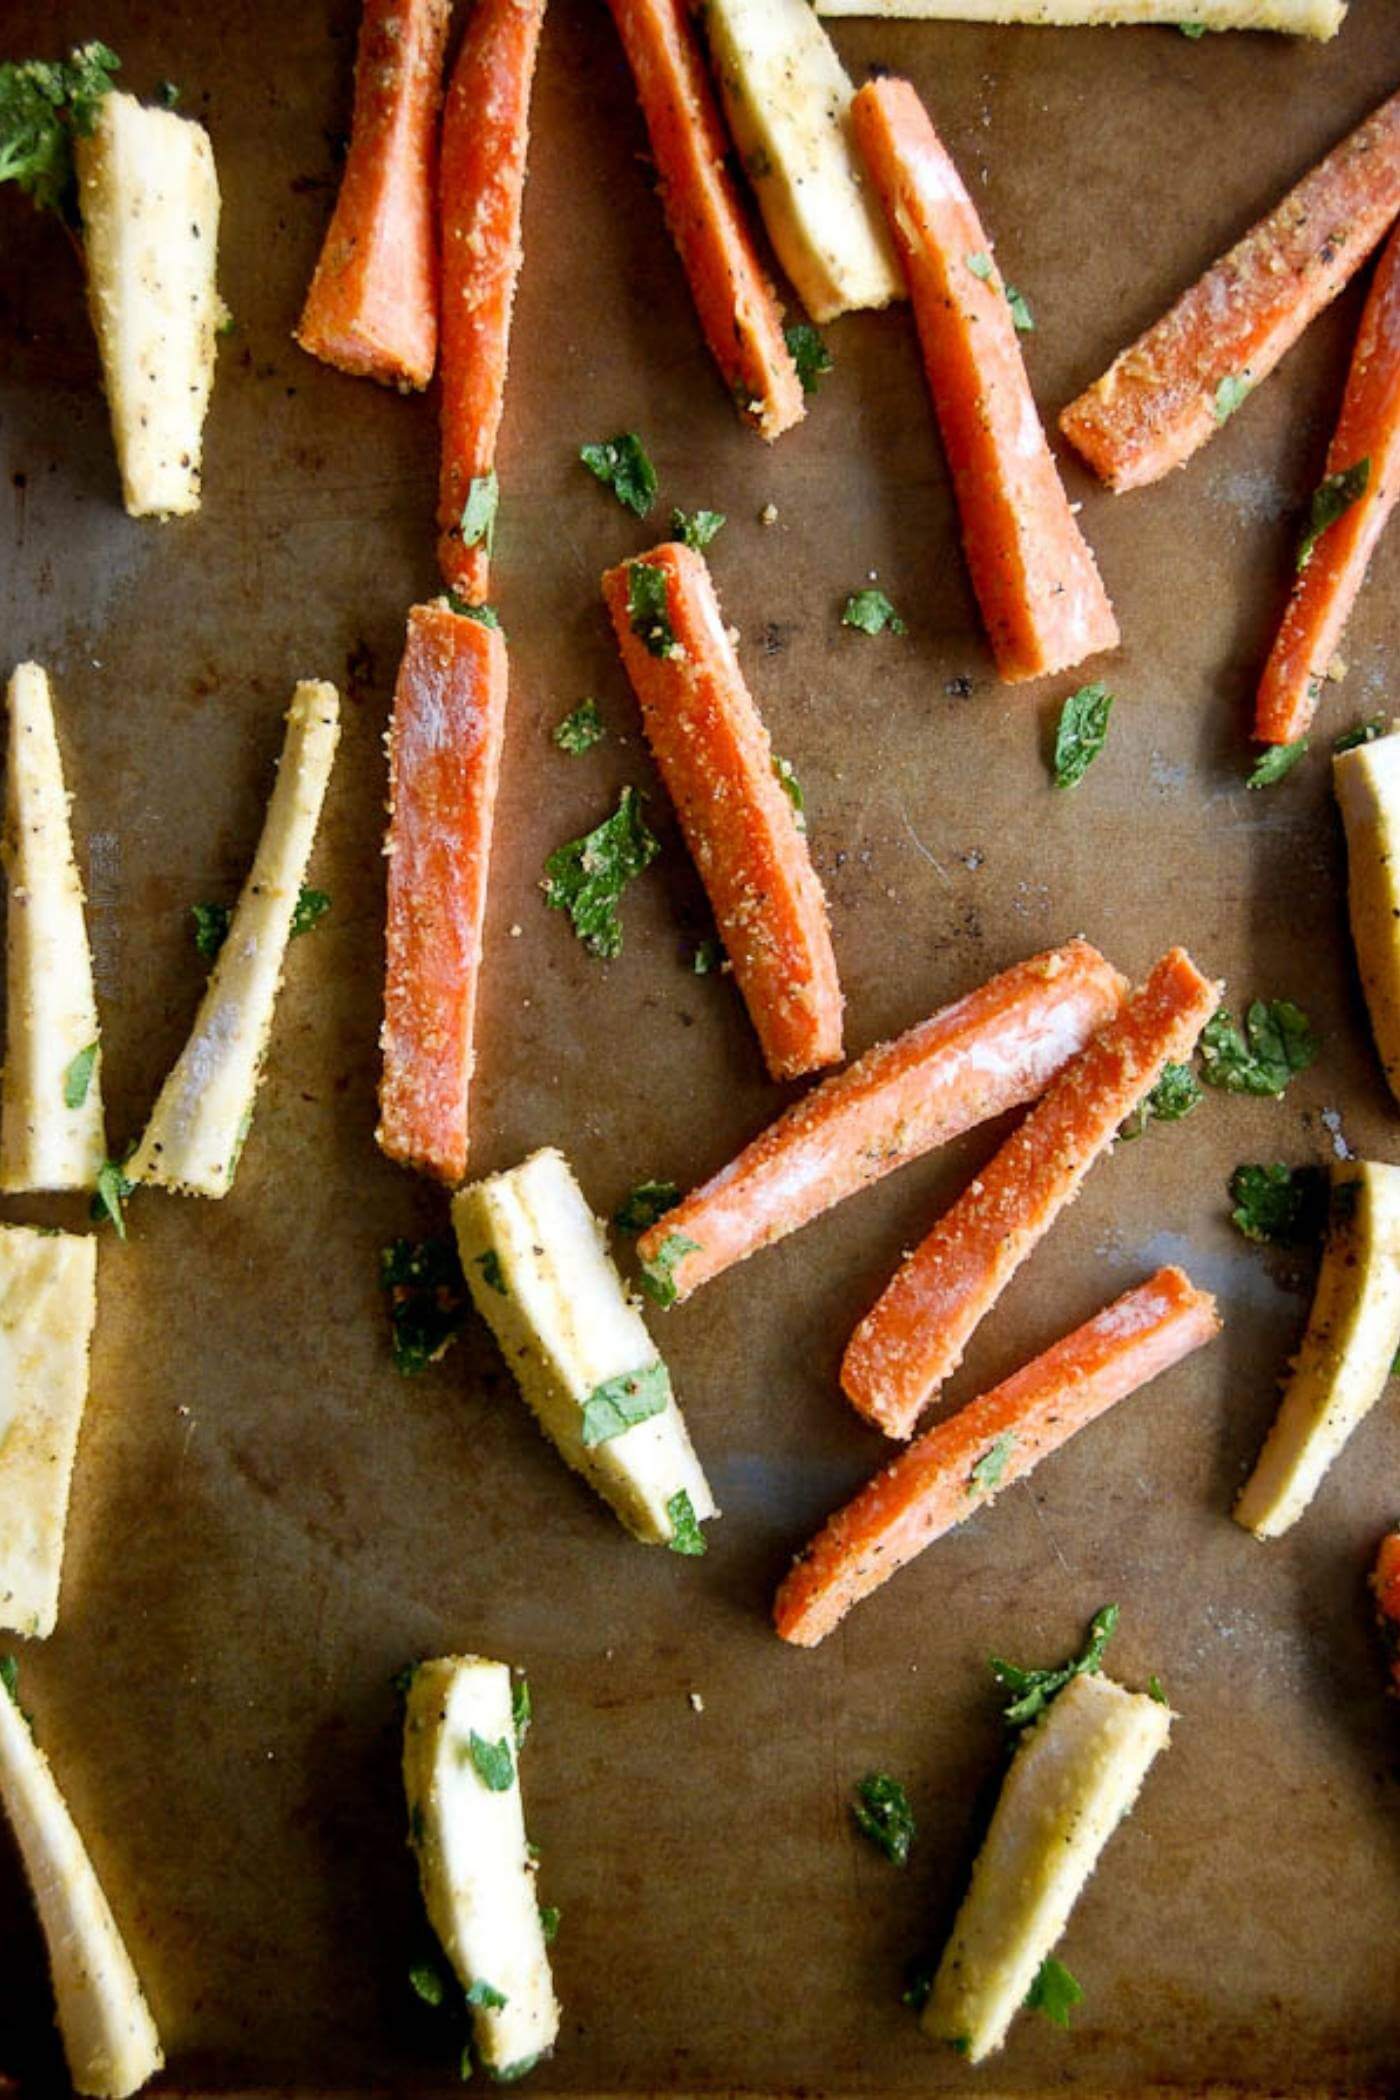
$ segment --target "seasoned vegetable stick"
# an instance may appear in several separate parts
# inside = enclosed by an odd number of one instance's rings
[[[90,1341],[96,1313],[96,1243],[95,1238],[6,1224],[0,1227],[0,1625],[32,1637],[47,1638],[56,1625],[69,1494],[79,1428],[88,1390]]]
[[[1392,233],[1378,265],[1362,317],[1339,420],[1327,453],[1324,480],[1313,501],[1321,529],[1310,528],[1292,594],[1262,678],[1256,702],[1255,736],[1268,743],[1285,744],[1299,740],[1311,724],[1323,682],[1336,654],[1373,553],[1400,490],[1400,234]]]
[[[1336,34],[1347,14],[1347,0],[1187,0],[1185,13],[1182,0],[817,0],[817,13],[829,17],[861,16],[1026,24],[1057,27],[1153,24],[1216,31],[1270,30],[1327,40]]]
[[[474,1026],[496,795],[504,734],[508,672],[502,632],[451,611],[442,602],[411,608],[389,735],[390,776],[385,988],[378,1142],[387,1154],[456,1186],[466,1172]]]
[[[1261,1540],[1280,1536],[1303,1514],[1348,1438],[1383,1394],[1400,1347],[1400,1167],[1355,1160],[1333,1166],[1329,1229],[1307,1329],[1289,1377],[1280,1408],[1255,1467],[1235,1506],[1235,1519]]]
[[[427,1916],[470,2003],[475,2048],[485,2068],[500,2082],[522,2076],[553,2048],[560,2019],[535,1888],[535,1863],[524,1825],[510,1669],[504,1664],[473,1655],[428,1660],[415,1668],[405,1697],[403,1767],[411,1834]]]
[[[701,328],[724,382],[745,418],[770,442],[805,416],[804,390],[783,332],[781,309],[757,252],[726,157],[727,144],[686,0],[608,0],[631,69],[647,129],[667,223],[687,277]]]
[[[294,690],[277,778],[254,861],[211,973],[189,1041],[163,1085],[140,1144],[125,1170],[130,1180],[215,1197],[229,1191],[252,1116],[266,1052],[294,914],[306,870],[339,737],[339,698],[333,685],[303,680]]]
[[[1119,1130],[1155,1087],[1167,1063],[1188,1059],[1196,1038],[1219,1002],[1220,987],[1204,978],[1183,950],[1175,948],[1157,963],[1145,982],[1074,1060],[1055,1077],[1042,1099],[903,1265],[849,1343],[840,1373],[843,1388],[857,1410],[895,1437],[908,1437],[922,1409],[956,1368],[973,1331],[1064,1208],[1074,1199],[1093,1163],[1111,1148]]]
[[[106,1154],[102,1097],[100,1034],[83,906],[47,673],[37,664],[24,663],[13,672],[8,689],[8,745],[3,855],[8,887],[7,930],[6,1053],[0,1088],[0,1189],[8,1193],[93,1187]]]
[[[1009,682],[1050,675],[1119,644],[1119,628],[1091,552],[1071,511],[1031,394],[1009,301],[975,207],[910,83],[882,77],[866,84],[855,98],[853,118],[857,140],[890,223],[910,290],[926,371],[959,506],[966,558],[1000,675]]]
[[[462,1266],[478,1310],[492,1330],[528,1404],[566,1462],[583,1476],[636,1538],[687,1553],[704,1552],[699,1522],[719,1513],[692,1446],[663,1363],[608,1254],[603,1229],[590,1210],[562,1154],[551,1149],[537,1152],[517,1167],[459,1191],[452,1207]]]
[[[852,85],[807,0],[707,0],[701,14],[730,127],[760,207],[776,255],[812,319],[822,323],[852,309],[885,306],[902,295],[903,287],[891,245],[851,138]]]
[[[672,1303],[896,1168],[995,1116],[1034,1099],[1120,1006],[1127,986],[1110,964],[1087,942],[1074,941],[1009,968],[891,1042],[877,1045],[783,1113],[733,1160],[640,1236],[636,1249],[645,1266],[667,1278]]]
[[[166,109],[145,107],[129,94],[114,91],[104,95],[92,135],[77,138],[75,149],[89,303],[100,352],[126,507],[132,517],[181,515],[199,508],[203,429],[213,383],[217,332],[226,314],[215,283],[220,197],[210,137],[199,123]]]
[[[438,255],[433,193],[442,65],[452,0],[364,0],[356,57],[354,106],[349,145],[336,203],[295,335],[302,347],[331,366],[405,390],[426,387],[436,360],[438,325]]]
[[[504,404],[512,313],[522,256],[521,227],[529,132],[530,100],[545,0],[474,0],[444,106],[440,182],[442,258],[441,459],[437,521],[439,563],[445,582],[471,605],[487,601],[498,499],[496,448]]]
[[[1157,322],[1115,360],[1106,373],[1061,413],[1060,428],[1097,474],[1117,492],[1153,482],[1191,457],[1268,375],[1319,310],[1343,288],[1400,212],[1400,93],[1395,93],[1344,140]]]
[[[953,2044],[975,2065],[999,2049],[1115,1829],[1133,1807],[1149,1768],[1168,1741],[1173,1714],[1168,1705],[1147,1695],[1132,1693],[1098,1672],[1075,1675],[1020,1739],[922,2017],[929,2037]]]
[[[1347,841],[1349,919],[1359,974],[1379,1055],[1392,1092],[1400,1101],[1400,735],[1390,734],[1338,754],[1333,761],[1334,787]]]
[[[1215,1336],[1221,1326],[1212,1296],[1196,1289],[1180,1269],[1167,1268],[1121,1297],[997,1386],[924,1434],[829,1521],[786,1576],[775,1601],[775,1623],[781,1638],[800,1646],[814,1646],[841,1622],[848,1610],[955,1525],[978,1512],[1099,1415]]]
[[[840,1060],[842,1001],[824,896],[793,806],[777,771],[767,731],[750,696],[702,554],[672,541],[607,572],[602,583],[622,656],[641,708],[644,729],[714,911],[717,928],[773,1078],[793,1078]]]
[[[1386,1534],[1381,1541],[1371,1579],[1381,1637],[1388,1663],[1392,1691],[1400,1695],[1400,1528]]]
[[[126,2100],[163,2067],[160,2041],[135,1972],[105,1896],[49,1765],[14,1697],[0,1687],[0,1794],[28,1880],[48,1951],[58,2020],[71,2080],[78,2093],[100,2100]]]

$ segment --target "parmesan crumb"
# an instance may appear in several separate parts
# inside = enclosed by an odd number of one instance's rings
[[[763,508],[759,514],[759,522],[766,527],[770,527],[778,522],[779,514],[777,506],[770,501]]]
[[[689,1694],[689,1702],[694,1712],[701,1715],[705,1710],[703,1696],[697,1691],[692,1690]]]

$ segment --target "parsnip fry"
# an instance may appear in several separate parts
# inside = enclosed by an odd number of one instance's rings
[[[29,1636],[48,1637],[56,1623],[69,1491],[80,1423],[88,1389],[89,1349],[96,1308],[96,1239],[8,1225],[0,1227],[0,1625]]]

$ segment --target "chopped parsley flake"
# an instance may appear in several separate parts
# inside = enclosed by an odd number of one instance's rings
[[[1374,742],[1388,733],[1389,724],[1385,716],[1376,716],[1344,732],[1335,739],[1333,745],[1334,755]]]
[[[995,1440],[971,1467],[965,1491],[969,1496],[977,1492],[990,1493],[999,1485],[1016,1441],[1015,1432],[1008,1430]]]
[[[514,1781],[514,1764],[509,1743],[505,1738],[495,1742],[487,1741],[474,1730],[469,1733],[467,1755],[483,1785],[491,1792],[502,1793],[510,1789]]]
[[[509,1998],[483,1979],[475,1979],[464,1994],[467,2005],[487,2009],[501,2009],[507,2005]]]
[[[1262,789],[1283,779],[1307,754],[1309,745],[1305,736],[1294,742],[1270,747],[1259,755],[1245,783],[1250,790]]]
[[[596,699],[588,698],[582,701],[556,725],[552,733],[552,738],[557,747],[572,755],[579,755],[586,752],[602,740],[606,733]]]
[[[512,1680],[512,1720],[517,1750],[523,1746],[533,1718],[532,1697],[528,1679],[522,1676]]]
[[[326,892],[304,886],[300,890],[293,912],[290,928],[290,938],[298,938],[311,931],[331,908],[331,896]]]
[[[66,62],[27,61],[0,65],[0,182],[15,181],[38,207],[56,210],[76,223],[76,184],[72,146],[74,138],[92,135],[102,99],[111,89],[120,61],[106,45],[93,41],[72,50]]]
[[[589,833],[558,848],[546,860],[543,887],[549,908],[567,912],[576,934],[590,952],[611,960],[622,952],[623,932],[617,908],[627,884],[642,873],[660,851],[659,842],[644,821],[637,789],[624,787],[615,813]]]
[[[1052,1956],[1044,1961],[1025,1999],[1026,2008],[1040,2012],[1053,2023],[1065,2029],[1069,2029],[1071,2008],[1083,2001],[1084,1993],[1078,1982],[1063,1964]]]
[[[499,502],[499,484],[494,467],[488,474],[471,480],[460,522],[460,532],[463,545],[467,547],[483,545],[488,557],[492,553]]]
[[[639,518],[646,516],[652,507],[659,486],[657,473],[637,433],[623,433],[609,440],[580,447],[579,458],[588,470],[614,494],[618,502]]]
[[[805,395],[812,395],[817,392],[821,379],[833,370],[833,360],[825,341],[815,325],[803,322],[785,328],[784,337],[793,360]]]
[[[534,2070],[541,2060],[543,2052],[538,2052],[500,2068],[486,2066],[488,2074],[493,2083],[511,2084],[517,2082]]]
[[[62,1088],[64,1105],[71,1110],[81,1109],[87,1101],[99,1047],[96,1040],[76,1054],[64,1070]]]
[[[1238,1165],[1230,1177],[1231,1221],[1243,1236],[1264,1244],[1303,1244],[1316,1238],[1322,1230],[1327,1216],[1328,1189],[1326,1176],[1314,1166],[1291,1169],[1283,1163],[1247,1164]]]
[[[136,1185],[122,1170],[135,1148],[134,1140],[120,1160],[108,1158],[99,1167],[95,1183],[95,1192],[90,1202],[89,1215],[94,1222],[111,1222],[120,1240],[125,1241],[127,1237],[123,1206],[133,1193]]]
[[[1243,1033],[1228,1010],[1221,1008],[1205,1026],[1201,1039],[1202,1074],[1209,1085],[1227,1091],[1274,1097],[1280,1096],[1293,1076],[1315,1062],[1320,1050],[1306,1014],[1292,1002],[1253,1000],[1246,1012]]]
[[[413,1964],[409,1969],[408,1978],[411,1988],[422,2002],[435,2008],[443,2006],[446,1998],[446,1985],[443,1975],[433,1964],[424,1961]]]
[[[966,266],[971,274],[978,279],[985,282],[990,281],[993,274],[993,265],[990,257],[985,251],[974,251],[965,257]]]
[[[681,1232],[671,1232],[664,1237],[655,1255],[642,1264],[640,1279],[642,1288],[658,1307],[667,1308],[676,1302],[677,1290],[673,1272],[678,1262],[687,1254],[700,1251],[699,1244]]]
[[[848,595],[841,616],[842,624],[856,629],[868,635],[877,635],[886,630],[897,635],[905,634],[908,628],[884,592],[874,588],[867,588]]]
[[[793,808],[795,825],[798,831],[806,832],[805,804],[805,795],[793,765],[788,759],[774,756],[772,760],[772,770]]]
[[[552,1944],[557,1936],[561,1919],[560,1909],[556,1906],[540,1904],[538,1909],[542,1932],[546,1945]]]
[[[202,901],[191,906],[191,916],[194,923],[194,941],[199,954],[209,960],[217,956],[226,939],[232,914],[230,906]]]
[[[17,1660],[13,1654],[0,1655],[0,1687],[18,1705],[18,1691],[19,1669]]]
[[[672,1535],[667,1543],[670,1550],[684,1556],[702,1556],[708,1548],[688,1493],[682,1489],[669,1499],[666,1505],[666,1513],[672,1528]]]
[[[709,546],[726,523],[726,515],[713,510],[701,509],[689,514],[676,507],[671,513],[670,527],[671,537],[694,550],[702,551]]]
[[[634,1236],[647,1230],[680,1202],[680,1190],[675,1183],[651,1180],[640,1183],[633,1188],[613,1215],[613,1223],[621,1232]]]
[[[1057,788],[1070,789],[1080,783],[1105,744],[1114,697],[1105,685],[1094,683],[1083,686],[1067,698],[1063,705],[1056,732],[1053,757],[1054,784]]]
[[[695,948],[691,964],[692,973],[699,976],[709,974],[721,968],[725,958],[721,943],[713,937],[700,941]]]
[[[1104,1651],[1118,1621],[1119,1607],[1114,1603],[1101,1608],[1092,1620],[1086,1645],[1078,1656],[1052,1668],[1022,1668],[997,1657],[991,1658],[990,1666],[997,1683],[1014,1695],[1004,1711],[1007,1724],[1019,1728],[1038,1717],[1054,1697],[1077,1675],[1094,1672],[1100,1668]]]
[[[628,614],[631,628],[652,655],[662,658],[672,655],[677,646],[670,618],[667,571],[659,565],[633,561],[628,567]]]
[[[658,1358],[641,1370],[606,1381],[591,1393],[582,1410],[582,1442],[587,1449],[609,1441],[664,1410],[671,1396],[669,1376],[663,1363]]]
[[[1159,1676],[1154,1673],[1148,1679],[1148,1693],[1151,1698],[1159,1703],[1165,1704],[1169,1703]]]
[[[470,603],[453,590],[448,590],[447,597],[450,610],[455,614],[497,631],[502,631],[499,616],[489,604],[478,605]]]
[[[488,1248],[474,1258],[474,1265],[480,1269],[484,1283],[499,1295],[506,1297],[510,1295],[498,1252],[493,1248]]]
[[[1169,1061],[1163,1068],[1161,1078],[1132,1116],[1125,1122],[1121,1133],[1125,1140],[1141,1136],[1151,1121],[1175,1122],[1194,1112],[1204,1098],[1203,1091],[1190,1065]]]
[[[907,1795],[901,1784],[884,1773],[869,1773],[858,1783],[852,1809],[853,1820],[862,1834],[894,1864],[901,1867],[907,1864],[916,1834],[916,1824]]]
[[[1029,305],[1023,294],[1007,282],[1003,287],[1004,293],[1011,310],[1014,330],[1019,333],[1034,333],[1036,325]]]
[[[442,1235],[415,1243],[401,1237],[381,1250],[379,1280],[387,1301],[394,1365],[403,1375],[416,1375],[442,1357],[465,1323],[467,1293],[454,1238]]]
[[[178,84],[169,79],[163,79],[157,85],[155,92],[155,99],[160,106],[166,109],[175,109],[182,99],[182,92]]]
[[[1247,371],[1242,374],[1228,374],[1220,380],[1213,397],[1213,410],[1216,424],[1224,424],[1236,412],[1251,391],[1251,382]]]
[[[1348,468],[1327,475],[1313,493],[1308,523],[1300,541],[1297,556],[1297,568],[1300,572],[1307,566],[1321,537],[1365,492],[1369,484],[1372,462],[1368,455]]]

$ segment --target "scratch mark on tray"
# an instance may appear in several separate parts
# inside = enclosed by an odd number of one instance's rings
[[[899,804],[897,812],[911,843],[919,854],[936,872],[946,887],[952,888],[951,881],[946,871],[931,851],[918,836],[902,804]]]
[[[1035,1519],[1055,1556],[1067,1576],[1072,1576],[1073,1572],[1055,1537],[1053,1532],[1042,1512],[1038,1500],[1028,1483],[1022,1483],[1025,1487]]]

